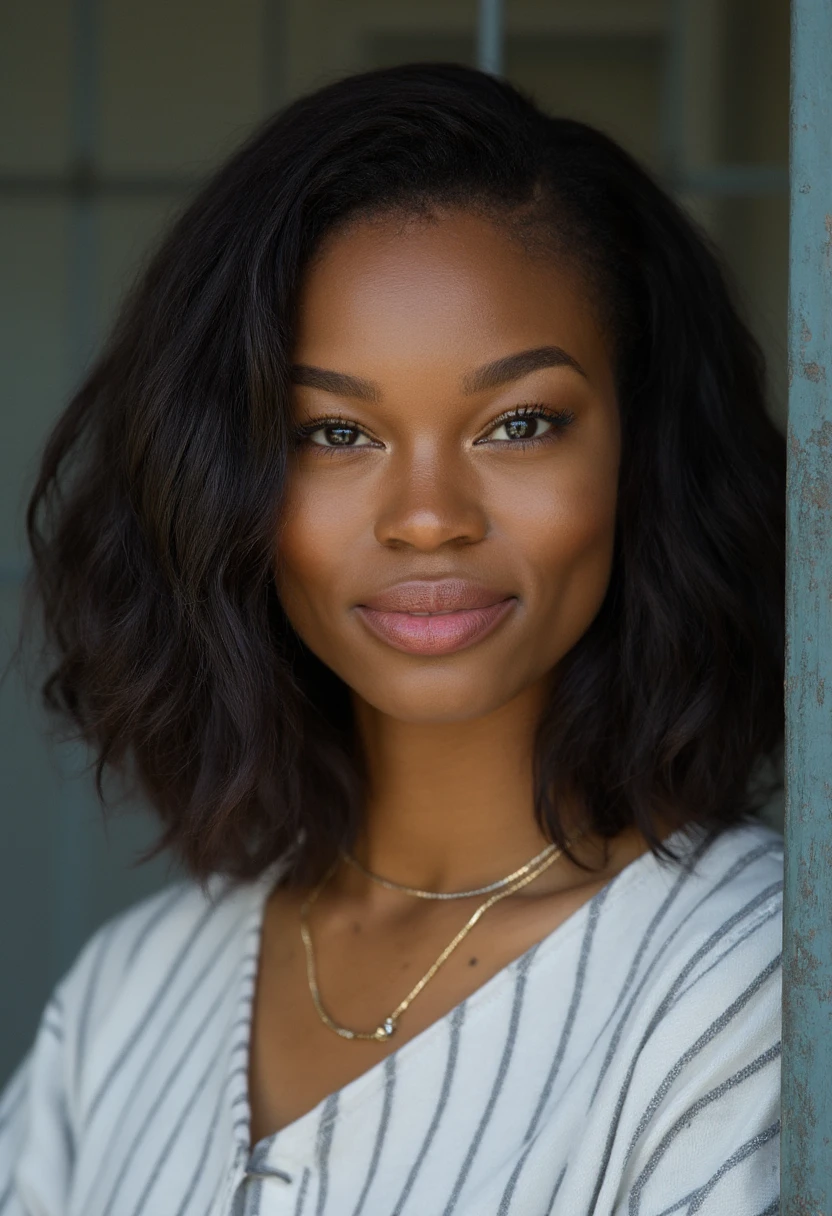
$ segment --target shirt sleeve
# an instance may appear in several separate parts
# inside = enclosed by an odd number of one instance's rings
[[[73,1146],[67,1111],[63,1044],[64,1038],[64,1021],[61,999],[56,994],[46,1006],[31,1050],[9,1082],[0,1100],[0,1216],[59,1216],[64,1212],[72,1166]],[[24,1156],[37,1161],[37,1170],[27,1169],[24,1175],[20,1167]]]
[[[649,1086],[633,1086],[642,1096],[640,1110],[634,1105],[627,1120],[627,1160],[614,1216],[774,1216],[779,1210],[781,1005],[781,959],[777,945],[771,950],[771,938],[761,931],[754,949],[755,932],[746,930],[746,940],[729,945],[717,961],[710,961],[698,976],[690,976],[681,990],[669,994],[643,1058],[651,1073]],[[764,927],[765,909],[758,925]],[[644,1106],[643,1094],[652,1095]]]
[[[0,1216],[64,1216],[69,1203],[75,1162],[78,1119],[78,1084],[85,1052],[85,1038],[100,1009],[106,1008],[122,977],[125,963],[117,949],[119,925],[126,922],[124,915],[102,926],[84,945],[66,975],[60,980],[44,1009],[31,1049],[0,1099]]]

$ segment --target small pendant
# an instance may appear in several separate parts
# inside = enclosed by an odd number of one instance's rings
[[[375,1038],[380,1041],[384,1041],[392,1036],[396,1029],[396,1022],[389,1016],[377,1029],[375,1033]]]

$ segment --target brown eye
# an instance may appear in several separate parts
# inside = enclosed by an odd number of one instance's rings
[[[551,429],[553,423],[549,419],[534,415],[518,415],[506,419],[492,431],[488,437],[489,441],[505,442],[529,440],[541,436]]]
[[[555,410],[550,407],[539,405],[518,406],[497,418],[490,432],[474,442],[478,444],[497,444],[503,446],[521,446],[527,443],[553,440],[574,421],[574,414],[568,409]]]
[[[330,447],[348,447],[365,446],[373,442],[358,427],[340,423],[328,423],[306,431],[305,436],[310,442],[319,446]]]
[[[529,418],[517,418],[510,420],[503,424],[503,428],[507,436],[511,439],[528,439],[533,437],[538,431],[539,425],[541,420],[535,417]]]

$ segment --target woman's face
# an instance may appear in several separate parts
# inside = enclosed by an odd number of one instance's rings
[[[278,542],[277,585],[287,616],[308,647],[361,698],[384,714],[412,722],[448,722],[484,716],[548,678],[596,617],[608,585],[612,561],[620,435],[611,353],[579,276],[551,260],[533,259],[497,226],[465,212],[439,212],[433,221],[365,220],[330,238],[308,271],[301,295],[293,367],[293,413],[303,436],[292,458]]]

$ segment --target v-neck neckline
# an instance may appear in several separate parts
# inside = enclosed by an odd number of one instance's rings
[[[421,1054],[436,1037],[447,1034],[449,1026],[464,1013],[466,1022],[496,1000],[515,975],[518,968],[528,964],[532,956],[538,964],[575,935],[586,922],[592,908],[648,879],[662,863],[648,850],[633,859],[606,884],[545,936],[503,967],[445,1014],[354,1078],[321,1099],[316,1105],[281,1128],[251,1143],[251,1116],[249,1074],[254,997],[259,965],[266,905],[281,872],[282,862],[274,862],[252,885],[252,903],[244,931],[244,946],[234,1021],[235,1037],[231,1049],[226,1091],[231,1110],[235,1138],[238,1148],[263,1158],[278,1139],[295,1138],[305,1125],[317,1128],[323,1112],[337,1102],[340,1110],[353,1109],[385,1084],[386,1068],[404,1066],[411,1056]],[[671,834],[664,843],[690,849],[695,825],[688,825]]]

